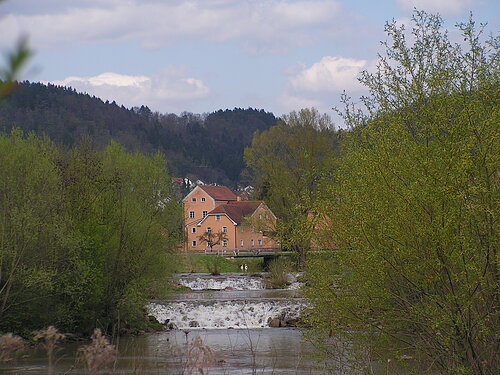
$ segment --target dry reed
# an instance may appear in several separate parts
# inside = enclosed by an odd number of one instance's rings
[[[88,345],[81,346],[78,350],[80,357],[85,363],[87,374],[91,375],[95,375],[99,373],[103,370],[113,368],[118,356],[118,352],[114,345],[110,344],[108,340],[104,337],[99,329],[95,329],[91,337],[92,342]]]
[[[7,334],[0,336],[0,362],[8,362],[12,361],[17,353],[23,351],[25,347],[24,341],[21,337],[13,335],[12,333],[7,333]]]

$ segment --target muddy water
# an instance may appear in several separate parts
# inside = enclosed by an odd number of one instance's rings
[[[304,304],[296,279],[291,274],[292,289],[272,290],[264,289],[261,275],[227,274],[215,277],[205,274],[180,274],[175,276],[179,284],[189,287],[189,291],[174,294],[171,299],[152,301],[148,306],[149,311],[161,322],[173,323],[177,329],[135,337],[123,337],[116,343],[121,355],[114,368],[116,374],[185,374],[194,373],[227,374],[308,374],[323,373],[311,357],[313,346],[302,339],[302,333],[293,327],[271,328],[268,323],[271,318],[293,319],[299,316]],[[40,350],[31,350],[27,356],[8,366],[0,364],[0,373],[13,374],[47,374],[46,355]],[[77,347],[82,344],[67,344],[57,353],[58,361],[55,369],[57,374],[85,374],[82,364],[75,361]]]

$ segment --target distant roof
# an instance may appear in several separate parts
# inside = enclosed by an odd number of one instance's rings
[[[237,196],[228,188],[224,186],[210,186],[204,185],[206,186],[198,186],[202,189],[213,198],[216,200],[223,201],[230,201],[237,200]]]
[[[251,215],[259,206],[264,201],[236,201],[225,204],[221,204],[207,214],[227,214],[232,220],[238,224],[240,224],[246,216]]]

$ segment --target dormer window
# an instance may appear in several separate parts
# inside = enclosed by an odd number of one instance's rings
[[[220,215],[216,215],[216,220],[217,222],[220,221]]]

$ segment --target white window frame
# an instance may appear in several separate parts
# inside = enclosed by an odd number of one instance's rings
[[[223,247],[227,247],[228,245],[228,241],[226,240],[222,240],[222,245]]]
[[[192,227],[192,228],[191,232],[194,233],[196,233],[196,227]]]
[[[251,243],[251,247],[254,247],[254,241],[252,238]]]
[[[189,218],[194,218],[195,216],[195,212],[194,211],[190,211],[189,214]]]
[[[262,239],[259,239],[258,241],[258,245],[261,246],[262,246]]]
[[[206,201],[205,197],[201,197],[201,202],[205,202]]]
[[[205,218],[208,214],[208,212],[207,211],[203,211],[202,213],[202,217]]]
[[[192,242],[192,247],[196,247],[197,246],[197,242],[198,241],[194,240]]]
[[[244,241],[242,238],[240,241],[240,246],[243,247],[244,245]]]
[[[196,197],[192,197],[191,201],[194,202],[196,202]]]
[[[223,226],[222,229],[222,233],[227,233],[228,232],[228,228],[225,226]]]
[[[221,215],[216,215],[216,221],[219,222],[221,217]]]
[[[207,233],[211,233],[212,229],[211,227],[207,227],[206,230]]]

